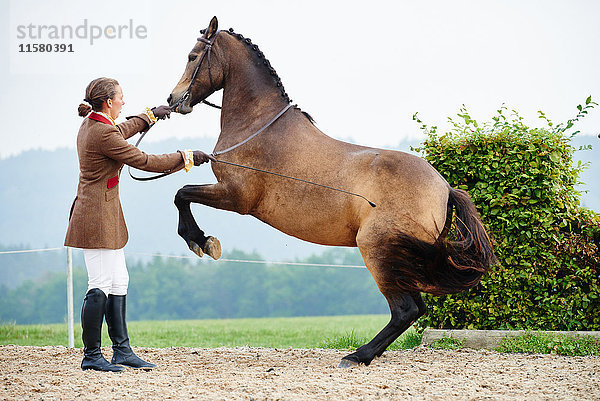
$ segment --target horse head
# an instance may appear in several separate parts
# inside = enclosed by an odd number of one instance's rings
[[[189,113],[193,110],[193,106],[207,98],[209,95],[222,88],[224,75],[223,69],[214,59],[211,55],[214,51],[215,42],[219,33],[217,17],[213,17],[209,24],[208,28],[201,30],[202,36],[198,38],[195,45],[188,55],[188,60],[183,75],[167,100],[171,108],[178,113],[185,114]]]
[[[188,55],[188,61],[183,75],[168,99],[171,109],[182,114],[190,113],[194,105],[204,101],[208,96],[220,89],[224,89],[223,100],[224,107],[229,100],[238,106],[239,101],[244,102],[248,99],[260,99],[271,104],[275,110],[291,102],[277,73],[260,49],[248,38],[234,32],[232,28],[223,31],[219,31],[217,18],[213,16],[208,28],[201,31],[202,35]],[[258,115],[263,113],[259,110]]]

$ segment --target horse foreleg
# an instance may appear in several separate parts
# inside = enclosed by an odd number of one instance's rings
[[[338,367],[350,367],[362,364],[369,365],[374,358],[381,356],[386,349],[391,344],[421,316],[426,312],[426,306],[419,293],[411,294],[398,294],[390,290],[384,293],[389,304],[391,312],[391,318],[389,323],[367,344],[360,347],[353,353],[343,358]]]
[[[221,257],[221,246],[219,241],[216,237],[208,236],[198,227],[190,208],[190,203],[193,202],[218,208],[231,210],[229,204],[226,188],[220,182],[219,184],[201,185],[187,185],[180,189],[176,194],[174,202],[179,212],[178,234],[183,238],[191,251],[202,257],[205,252],[215,260]]]

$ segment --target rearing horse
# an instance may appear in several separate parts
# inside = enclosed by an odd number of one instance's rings
[[[211,164],[218,183],[209,185],[188,185],[179,190],[174,200],[180,214],[178,231],[192,251],[201,256],[206,253],[217,260],[222,250],[216,237],[206,236],[196,223],[190,209],[190,202],[253,216],[287,234],[313,243],[335,246],[358,247],[366,265],[391,308],[391,321],[373,340],[342,359],[340,367],[369,364],[427,310],[419,292],[428,292],[437,295],[455,293],[475,286],[495,262],[495,256],[477,211],[466,192],[452,188],[438,172],[422,158],[402,152],[360,146],[332,139],[319,130],[308,115],[296,107],[285,108],[291,103],[276,73],[257,46],[233,30],[219,31],[216,16],[190,52],[184,74],[168,99],[172,108],[183,114],[191,112],[193,107],[217,90],[223,90],[221,129],[214,153],[219,161]],[[239,164],[320,183],[313,185],[254,170],[232,166],[226,162]],[[375,208],[363,199],[324,187],[328,186],[363,195],[375,203]],[[452,223],[453,209],[457,218],[455,240],[446,238]]]

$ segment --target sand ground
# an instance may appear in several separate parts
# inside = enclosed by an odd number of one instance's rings
[[[128,370],[122,373],[110,373],[79,370],[83,350],[61,347],[37,347],[6,345],[0,347],[0,399],[17,400],[26,399],[49,400],[97,399],[142,400],[186,399],[219,400],[450,400],[543,400],[547,399],[600,400],[600,357],[567,357],[551,355],[502,354],[483,350],[436,350],[420,346],[412,350],[387,352],[368,366],[340,369],[335,366],[347,352],[335,350],[309,349],[223,348],[211,349],[189,348],[135,348],[138,355],[159,365],[154,371]],[[111,348],[103,348],[104,355],[110,360]]]

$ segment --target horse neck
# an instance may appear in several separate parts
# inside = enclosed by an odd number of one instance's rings
[[[287,101],[281,96],[281,92],[268,72],[263,69],[261,65],[256,66],[252,60],[252,56],[244,45],[232,37],[234,48],[227,51],[230,56],[227,65],[223,87],[223,96],[221,118],[221,134],[218,141],[218,145],[231,145],[245,138],[258,130],[287,105]]]

